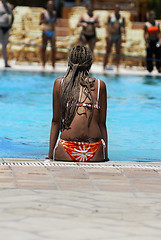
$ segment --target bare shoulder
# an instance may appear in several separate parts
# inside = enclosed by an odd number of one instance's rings
[[[98,20],[99,19],[98,15],[95,14],[94,17],[95,20]]]
[[[106,86],[104,81],[99,79],[96,80],[99,81],[100,81],[100,90],[106,89]]]
[[[55,81],[56,84],[61,82],[62,80],[62,78],[57,78]]]
[[[100,91],[101,93],[106,92],[106,85],[104,81],[99,79],[96,79],[95,77],[96,86],[98,86],[98,81],[100,81]]]
[[[40,16],[42,17],[43,16],[44,18],[45,14],[45,10],[43,10],[42,12],[41,10]]]
[[[98,85],[98,81],[100,81],[100,87],[106,86],[105,85],[104,81],[96,78],[89,78],[90,81],[94,80]]]
[[[88,19],[88,17],[89,17],[87,13],[83,13],[85,14],[82,14],[82,18],[84,19]]]
[[[101,94],[105,94],[106,95],[107,90],[106,89],[106,85],[104,81],[102,80],[100,80],[100,90]]]
[[[7,3],[8,6],[11,10],[13,8],[11,4],[9,3]]]
[[[149,25],[148,21],[147,23],[146,21],[144,25],[144,30],[146,31]]]
[[[54,83],[53,91],[55,92],[59,91],[61,82],[62,80],[62,78],[57,78]]]
[[[41,13],[42,14],[44,14],[45,16],[46,10],[47,9],[43,9]]]
[[[105,82],[103,80],[99,80],[100,82],[100,86],[102,87],[106,87]]]

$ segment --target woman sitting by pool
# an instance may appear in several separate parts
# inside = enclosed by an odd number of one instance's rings
[[[53,91],[53,116],[51,128],[49,153],[47,158],[56,160],[85,162],[88,161],[108,161],[107,141],[106,118],[107,99],[105,83],[103,81],[89,77],[89,71],[92,64],[92,52],[85,46],[76,45],[70,52],[68,60],[68,68],[64,77],[55,80]]]

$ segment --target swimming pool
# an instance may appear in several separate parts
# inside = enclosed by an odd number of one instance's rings
[[[160,129],[161,113],[161,77],[147,76],[119,76],[95,75],[100,79],[104,80],[108,89],[108,106],[107,125],[109,137],[109,156],[111,160],[119,161],[161,161],[161,133]],[[30,73],[6,71],[1,71],[0,76],[1,85],[0,92],[0,158],[12,157],[21,158],[43,158],[47,155],[48,151],[50,128],[52,113],[52,89],[54,81],[57,77],[61,77],[62,73]]]

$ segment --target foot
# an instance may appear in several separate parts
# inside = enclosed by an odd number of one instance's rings
[[[12,67],[8,64],[5,64],[5,68],[10,68]]]
[[[119,73],[119,66],[117,66],[116,69],[116,73]]]
[[[103,68],[103,74],[106,74],[107,72],[105,68]]]
[[[113,70],[113,67],[109,66],[106,66],[106,70]]]
[[[52,65],[53,70],[55,70],[55,65]]]

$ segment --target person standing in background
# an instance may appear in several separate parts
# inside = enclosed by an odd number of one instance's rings
[[[11,6],[7,1],[8,0],[1,0],[0,3],[0,42],[2,45],[2,52],[4,60],[4,64],[6,68],[12,67],[8,64],[7,50],[7,47],[9,35],[9,30],[11,29],[14,19],[14,18]]]
[[[120,55],[121,46],[122,38],[122,32],[125,36],[125,18],[120,16],[122,15],[120,13],[120,8],[118,4],[115,5],[114,13],[112,14],[108,17],[107,26],[107,30],[106,47],[106,53],[104,59],[104,66],[103,64],[104,70],[106,70],[106,66],[108,62],[109,55],[111,51],[113,44],[115,44],[116,54],[116,60],[117,72],[119,71]]]
[[[153,70],[153,55],[155,55],[155,57],[156,67],[159,73],[161,72],[161,55],[160,57],[161,51],[161,44],[160,40],[161,36],[159,23],[156,21],[155,20],[156,16],[154,11],[150,11],[148,14],[148,20],[145,24],[144,29],[144,36],[146,47],[146,56],[147,70],[150,72],[154,71]]]
[[[55,45],[56,39],[55,35],[56,17],[56,12],[54,9],[54,2],[52,1],[48,1],[47,4],[46,10],[43,11],[40,16],[40,25],[43,24],[42,42],[42,64],[44,69],[45,69],[46,59],[46,49],[48,42],[49,40],[51,44],[52,62],[52,67],[55,68],[55,64],[56,52]]]
[[[88,44],[91,51],[93,51],[95,46],[96,40],[96,27],[100,27],[100,26],[99,22],[98,17],[93,14],[93,5],[90,3],[89,2],[86,6],[87,10],[87,13],[86,13],[81,16],[77,25],[79,27],[83,27],[82,30],[80,37],[80,44],[84,45],[87,44]]]

